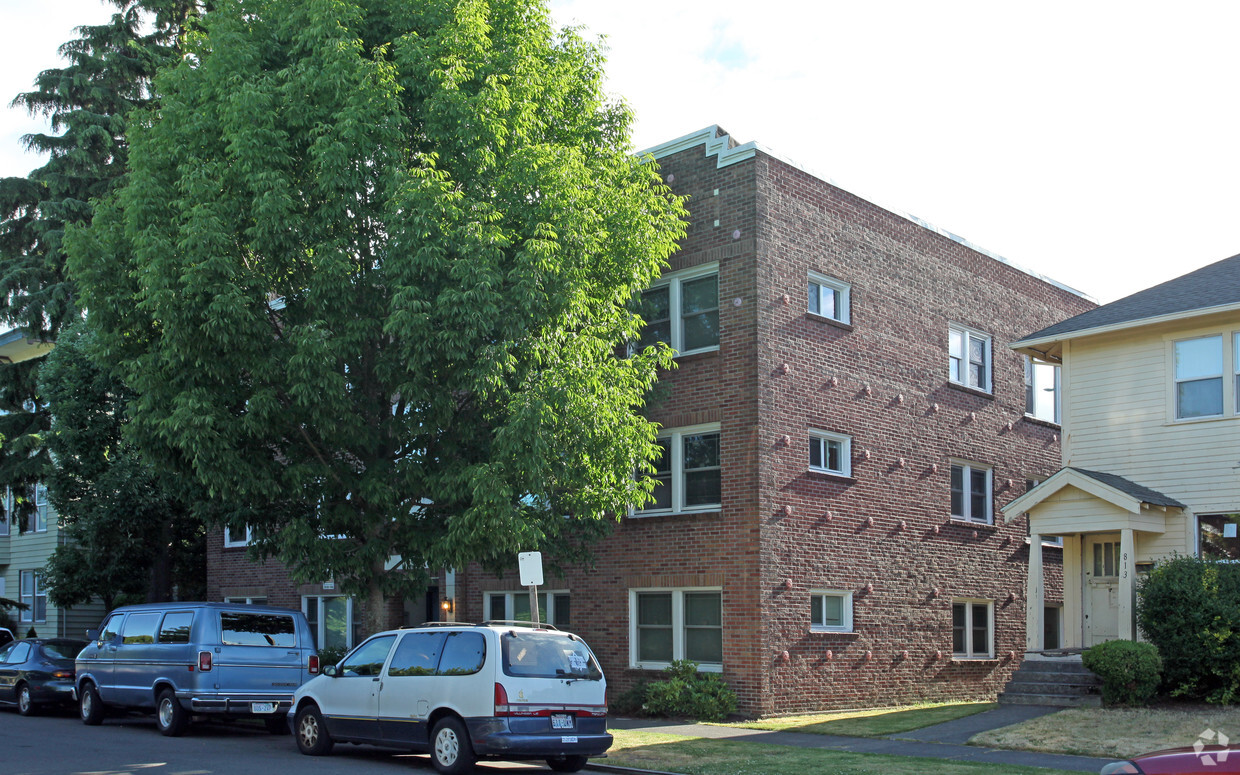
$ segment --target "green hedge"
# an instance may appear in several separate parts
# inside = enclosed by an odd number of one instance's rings
[[[735,693],[718,674],[698,672],[698,664],[690,660],[676,660],[664,672],[666,678],[647,684],[643,709],[649,715],[682,717],[706,721],[721,721],[736,710],[737,704]]]
[[[1162,661],[1154,644],[1117,640],[1102,643],[1085,651],[1082,656],[1084,666],[1099,676],[1103,680],[1102,699],[1106,705],[1146,705],[1156,696],[1161,680]]]
[[[1190,557],[1176,557],[1157,564],[1138,587],[1137,614],[1139,626],[1147,639],[1156,646],[1162,659],[1164,688],[1172,694],[1222,704],[1240,700],[1240,564]]]

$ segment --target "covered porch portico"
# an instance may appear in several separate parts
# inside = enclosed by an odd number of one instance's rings
[[[1116,475],[1066,467],[1002,509],[1007,520],[1027,512],[1030,522],[1029,564],[1026,595],[1026,651],[1043,651],[1045,604],[1043,562],[1043,539],[1060,536],[1063,541],[1063,616],[1062,649],[1082,649],[1107,640],[1136,638],[1134,610],[1138,558],[1149,554],[1149,548],[1169,531],[1169,518],[1183,513],[1185,507],[1175,500]]]

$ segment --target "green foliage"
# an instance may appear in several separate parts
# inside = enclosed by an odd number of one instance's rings
[[[664,672],[666,678],[650,683],[646,689],[644,710],[651,715],[682,717],[706,721],[721,721],[736,710],[737,702],[735,694],[723,679],[717,674],[699,672],[697,663],[690,660],[675,660]]]
[[[1137,618],[1144,636],[1156,646],[1162,659],[1164,685],[1173,695],[1202,699],[1214,703],[1231,703],[1240,698],[1240,565],[1195,557],[1177,557],[1158,563],[1138,587]]]
[[[64,238],[67,225],[88,223],[93,213],[93,200],[106,195],[125,171],[128,155],[125,133],[127,116],[136,108],[150,104],[150,82],[158,66],[177,59],[176,39],[196,4],[190,0],[109,0],[118,10],[106,24],[76,28],[79,36],[59,48],[67,66],[41,72],[34,83],[34,90],[17,95],[13,104],[49,119],[53,134],[28,134],[23,139],[27,149],[48,155],[45,163],[25,177],[0,179],[0,321],[25,333],[34,342],[48,343],[82,316],[73,282],[66,276]],[[4,515],[21,526],[34,507],[32,495],[36,483],[44,480],[52,462],[43,443],[51,421],[45,396],[38,391],[40,358],[0,365],[0,485],[14,489],[13,514]]]
[[[320,666],[323,667],[330,665],[336,665],[342,660],[349,650],[344,647],[326,647],[317,650],[320,660]]]
[[[94,337],[78,326],[62,331],[57,348],[45,357],[43,394],[49,399],[53,421],[46,445],[57,461],[48,478],[50,499],[60,518],[62,532],[69,540],[57,546],[48,563],[45,576],[51,601],[60,607],[86,603],[98,596],[110,610],[121,596],[136,596],[149,602],[171,600],[174,586],[182,600],[205,596],[205,531],[196,509],[208,499],[196,482],[167,474],[176,454],[167,450],[160,465],[150,464],[123,436],[130,393],[92,359]]]
[[[251,504],[255,554],[279,557],[300,581],[335,577],[344,592],[366,598],[367,629],[378,627],[385,595],[421,593],[428,567],[512,567],[518,551],[539,549],[564,562],[583,560],[612,517],[649,495],[651,480],[631,476],[657,455],[656,428],[640,415],[644,395],[670,358],[665,347],[617,357],[640,329],[630,301],[657,276],[684,230],[682,205],[629,147],[630,114],[604,97],[601,53],[572,32],[555,33],[541,1],[255,0],[213,7],[180,65],[156,79],[161,106],[131,125],[131,172],[122,191],[99,207],[91,228],[69,233],[70,266],[105,351],[135,395],[131,431],[144,447],[177,449],[212,495],[226,494]],[[394,554],[403,573],[385,570]]]
[[[644,680],[639,680],[629,688],[609,700],[609,712],[621,716],[640,716],[645,714],[645,706],[648,688],[651,682]]]
[[[35,629],[32,625],[26,633],[24,637],[28,639],[35,638],[39,637]]]
[[[1161,678],[1162,661],[1154,644],[1120,640],[1103,642],[1082,653],[1082,664],[1102,679],[1102,699],[1106,705],[1121,705],[1142,706],[1147,704],[1156,696]]]

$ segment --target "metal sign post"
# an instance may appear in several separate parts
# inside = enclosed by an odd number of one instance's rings
[[[540,614],[538,600],[537,587],[544,583],[541,552],[523,552],[518,555],[519,565],[520,583],[528,588],[529,600],[532,622],[536,625],[540,624]]]

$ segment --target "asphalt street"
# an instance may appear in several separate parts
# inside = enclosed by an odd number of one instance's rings
[[[337,745],[330,756],[311,757],[300,754],[291,736],[273,736],[254,723],[195,723],[183,737],[169,738],[158,734],[152,717],[138,715],[107,719],[101,727],[85,727],[72,712],[23,718],[11,709],[0,710],[0,771],[7,775],[252,775],[315,775],[323,773],[410,775],[436,775],[429,758],[366,746]],[[499,775],[512,772],[547,773],[545,765],[515,763],[483,763],[477,772]]]

